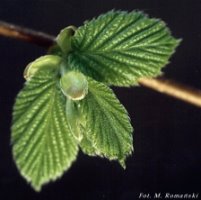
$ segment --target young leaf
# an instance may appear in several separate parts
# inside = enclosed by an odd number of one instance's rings
[[[96,18],[86,22],[85,24],[77,29],[72,39],[71,44],[73,52],[69,55],[69,63],[75,68],[77,68],[87,75],[92,77],[96,80],[104,82],[109,85],[122,86],[128,86],[137,84],[138,79],[142,77],[151,77],[161,74],[161,68],[167,64],[170,57],[173,53],[180,41],[172,37],[170,32],[163,21],[159,20],[160,19],[149,18],[141,12],[135,11],[129,13],[120,11],[111,11]]]
[[[65,111],[65,99],[58,85],[56,77],[54,73],[48,69],[40,70],[27,82],[22,90],[18,95],[14,107],[13,115],[12,136],[13,153],[14,159],[20,172],[36,191],[40,190],[42,185],[58,178],[68,169],[76,158],[78,149],[76,140],[71,135],[67,122]]]
[[[88,113],[83,113],[83,110],[81,106],[79,101],[74,101],[70,99],[67,99],[66,104],[66,113],[68,121],[69,126],[72,133],[72,134],[79,143],[79,145],[81,149],[83,152],[84,153],[91,156],[96,156],[96,152],[97,150],[94,145],[88,137],[86,126],[86,122],[85,115]]]
[[[133,130],[126,110],[120,103],[114,94],[111,89],[102,83],[96,81],[89,78],[88,80],[89,86],[89,92],[85,99],[80,102],[80,108],[85,115],[86,121],[86,127],[84,139],[83,143],[80,145],[83,151],[90,155],[96,155],[103,156],[111,160],[119,160],[123,167],[125,158],[131,153],[133,149],[132,138],[132,132]]]

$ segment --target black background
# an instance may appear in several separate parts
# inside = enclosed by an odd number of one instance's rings
[[[105,159],[88,157],[80,153],[78,158],[71,168],[59,181],[45,185],[41,193],[36,193],[19,174],[12,159],[10,141],[10,128],[12,107],[16,94],[22,87],[24,81],[22,75],[24,67],[31,61],[44,54],[46,50],[31,44],[6,38],[0,37],[0,163],[0,199],[4,200],[11,199],[30,200],[34,199],[99,200],[133,200],[138,199],[140,192],[147,192],[151,194],[155,192],[165,192],[182,193],[201,192],[201,109],[195,107],[171,98],[140,87],[132,88],[114,88],[117,95],[128,111],[135,129],[134,138],[135,153],[127,161],[127,167],[125,171],[115,162],[110,162]],[[134,9],[143,10],[151,16],[163,19],[171,29],[174,36],[183,40],[175,55],[171,58],[171,62],[164,71],[166,77],[176,80],[197,88],[201,89],[201,4],[199,0],[99,0],[42,0],[38,1],[20,0],[0,0],[0,19],[56,35],[64,27],[72,24],[79,27],[85,19],[89,19],[113,8],[130,11]]]

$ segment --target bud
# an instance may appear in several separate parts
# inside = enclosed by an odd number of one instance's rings
[[[27,80],[29,80],[38,70],[43,69],[47,69],[54,70],[59,69],[60,64],[61,62],[61,58],[59,56],[51,55],[45,55],[47,56],[43,56],[39,58],[27,65],[27,66],[24,71],[24,78]]]
[[[69,72],[64,73],[60,80],[60,84],[63,94],[69,98],[73,100],[80,100],[84,98],[87,95],[88,91],[88,83],[86,77],[81,73],[77,71],[69,71]]]
[[[76,27],[72,26],[69,26],[61,30],[56,39],[56,41],[58,45],[64,53],[68,54],[72,49],[71,48],[71,41],[72,37],[74,34],[76,30]]]

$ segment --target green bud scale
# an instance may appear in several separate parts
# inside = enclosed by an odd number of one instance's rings
[[[54,70],[58,69],[61,61],[61,58],[59,56],[51,55],[45,55],[47,56],[42,56],[37,59],[34,61],[28,64],[24,71],[24,77],[27,81],[28,80],[37,72],[42,69],[47,69]]]
[[[69,98],[73,100],[80,100],[82,99],[87,95],[88,91],[88,82],[85,76],[81,73],[77,71],[71,71],[67,72],[61,77],[60,82],[60,86],[64,95]]]

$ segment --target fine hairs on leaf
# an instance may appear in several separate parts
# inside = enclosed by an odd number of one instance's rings
[[[30,63],[25,69],[24,74],[26,81],[24,86],[17,96],[13,110],[12,131],[12,146],[13,156],[18,169],[21,174],[31,185],[36,191],[40,191],[42,186],[47,183],[55,180],[62,176],[64,172],[68,170],[76,159],[80,148],[87,155],[104,157],[110,160],[117,160],[124,169],[126,158],[133,153],[133,129],[127,111],[117,98],[109,86],[122,86],[126,87],[136,85],[139,78],[144,77],[153,77],[161,74],[161,70],[169,61],[170,56],[173,54],[180,41],[171,36],[171,34],[164,22],[158,19],[150,18],[142,12],[136,11],[131,12],[117,11],[112,10],[93,19],[85,22],[83,26],[76,28],[73,26],[67,27],[60,32],[56,39],[57,43],[48,52],[49,55],[43,56]]]

